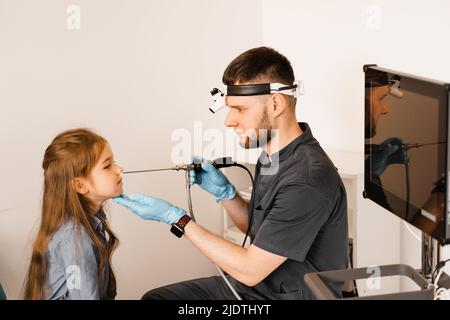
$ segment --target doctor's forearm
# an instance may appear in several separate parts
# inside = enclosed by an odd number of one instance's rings
[[[185,226],[185,235],[201,252],[227,273],[235,279],[245,284],[250,285],[252,284],[252,275],[248,272],[253,269],[249,266],[248,249],[243,248],[208,231],[199,225],[192,221]]]

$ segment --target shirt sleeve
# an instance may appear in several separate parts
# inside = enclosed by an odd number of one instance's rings
[[[57,247],[58,251],[57,255],[58,263],[64,271],[66,280],[66,285],[69,292],[69,298],[72,300],[99,300],[98,265],[92,241],[87,233],[83,229],[78,232],[72,230],[61,241]]]
[[[255,236],[254,245],[262,249],[284,257],[303,262],[321,228],[327,220],[329,215],[329,202],[317,189],[307,185],[290,185],[281,188],[275,197],[273,205]]]

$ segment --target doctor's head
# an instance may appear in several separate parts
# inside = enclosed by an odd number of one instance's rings
[[[234,129],[239,138],[240,145],[245,148],[261,147],[268,143],[273,137],[274,132],[281,127],[288,121],[295,121],[295,111],[296,97],[280,93],[272,93],[252,95],[230,95],[229,91],[225,101],[229,110],[225,121],[225,125]],[[295,80],[294,73],[290,62],[286,57],[272,48],[264,47],[257,47],[249,50],[241,54],[230,63],[224,72],[222,80],[226,86],[265,84],[276,83],[291,86]]]
[[[366,71],[365,84],[365,137],[368,138],[375,136],[378,124],[381,116],[386,115],[389,111],[388,105],[386,103],[385,98],[391,91],[389,86],[388,75],[384,72],[369,69]]]

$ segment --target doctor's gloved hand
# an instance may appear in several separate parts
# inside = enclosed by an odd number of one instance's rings
[[[380,144],[379,145],[379,150],[373,151],[371,157],[372,173],[379,176],[383,173],[387,166],[394,164],[406,164],[407,160],[406,152],[404,148],[404,143],[402,139],[394,137],[387,139]]]
[[[196,174],[194,170],[189,170],[190,184],[197,184],[203,189],[216,197],[217,202],[224,200],[229,200],[234,198],[236,194],[236,189],[229,181],[223,173],[211,164],[205,161],[198,157],[193,157],[193,163],[201,163],[202,171]]]
[[[112,198],[113,202],[117,203],[127,208],[145,220],[152,220],[166,223],[170,225],[176,222],[187,213],[186,211],[173,205],[166,201],[155,197],[141,195],[139,194],[134,194],[129,196],[125,195],[121,195],[120,197]]]

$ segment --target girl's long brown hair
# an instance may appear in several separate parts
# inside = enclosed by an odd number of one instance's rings
[[[94,213],[91,204],[88,199],[77,193],[73,185],[75,177],[87,177],[99,158],[107,142],[104,138],[87,129],[72,129],[59,134],[46,149],[42,165],[44,172],[44,191],[42,207],[42,216],[39,230],[33,245],[31,260],[25,282],[25,299],[48,299],[45,292],[48,268],[48,248],[49,242],[54,234],[68,219],[72,219],[78,232],[82,226],[98,249],[99,255],[98,273],[99,277],[99,293],[106,292],[105,296],[100,296],[101,299],[113,299],[116,295],[116,281],[111,265],[111,259],[112,253],[117,246],[118,240],[110,228],[106,220],[102,222],[108,241],[106,245],[95,231],[90,218],[90,214]],[[103,271],[108,262],[109,264],[109,280],[107,289],[103,287],[104,278]]]

